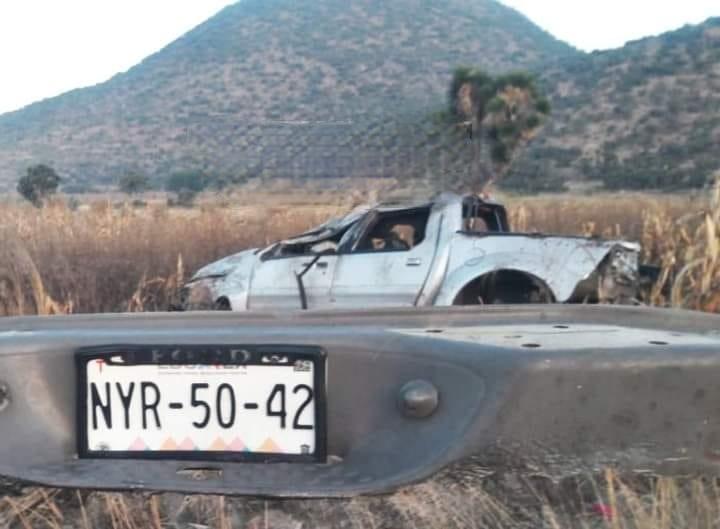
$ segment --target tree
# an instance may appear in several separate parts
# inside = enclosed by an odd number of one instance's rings
[[[17,190],[20,195],[37,207],[41,207],[46,199],[57,191],[61,180],[53,168],[43,164],[37,164],[28,168],[25,175],[20,178],[17,185]]]
[[[505,175],[519,152],[538,132],[551,109],[547,99],[541,95],[532,75],[522,72],[516,72],[494,77],[480,70],[461,66],[455,70],[449,89],[449,112],[457,129],[461,131],[465,143],[470,151],[471,165],[461,186],[477,192]]]
[[[194,201],[196,195],[207,187],[208,179],[202,172],[184,171],[171,175],[167,181],[165,186],[167,191],[175,193],[177,198],[175,203],[184,206],[191,206]]]
[[[182,191],[190,191],[198,193],[205,189],[207,182],[206,176],[202,172],[188,171],[185,171],[172,174],[166,182],[166,190],[172,192],[178,193]]]
[[[129,195],[138,194],[148,189],[150,183],[147,176],[137,173],[129,173],[120,178],[118,185],[120,191]]]

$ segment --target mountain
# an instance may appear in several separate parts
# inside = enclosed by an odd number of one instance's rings
[[[50,163],[65,179],[65,189],[112,184],[123,174],[140,171],[160,183],[174,172],[200,170],[219,178],[239,181],[254,176],[416,176],[449,179],[468,168],[468,147],[442,116],[452,70],[459,65],[473,65],[495,73],[520,69],[535,72],[552,102],[553,116],[504,181],[507,187],[529,191],[581,186],[616,188],[680,188],[702,185],[720,164],[720,19],[631,43],[620,49],[584,54],[550,36],[519,13],[494,0],[244,0],[229,7],[135,67],[102,84],[77,90],[0,117],[0,188],[11,189],[19,174],[31,163]]]
[[[508,184],[527,189],[557,185],[571,180],[594,183],[611,189],[680,188],[702,186],[720,167],[720,22],[719,17],[696,26],[688,26],[676,31],[630,43],[619,49],[575,57],[543,72],[541,78],[553,104],[553,117],[518,165]]]
[[[0,117],[0,185],[10,186],[29,163],[50,162],[72,184],[108,184],[127,171],[140,171],[160,180],[175,171],[202,169],[232,175],[283,174],[333,175],[382,170],[390,161],[402,158],[398,127],[443,104],[451,71],[459,64],[479,65],[491,71],[531,68],[579,53],[542,30],[519,13],[493,0],[244,0],[229,7],[129,71],[99,85],[77,90]]]

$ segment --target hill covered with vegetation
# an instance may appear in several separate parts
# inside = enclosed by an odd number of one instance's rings
[[[77,90],[0,117],[0,189],[12,189],[19,175],[35,162],[51,165],[62,176],[65,190],[116,184],[125,174],[143,174],[158,185],[175,172],[199,171],[222,183],[262,176],[272,177],[385,176],[435,178],[450,183],[468,168],[469,148],[456,127],[446,119],[448,86],[457,65],[469,65],[496,74],[516,70],[535,72],[553,107],[552,117],[506,178],[507,186],[526,190],[562,188],[567,182],[588,182],[611,187],[672,187],[697,185],[720,166],[720,153],[708,147],[719,138],[720,23],[716,20],[607,52],[586,55],[552,37],[519,13],[493,0],[351,0],[244,0],[229,7],[135,67],[102,84]]]
[[[553,117],[516,168],[510,183],[522,187],[557,184],[573,180],[590,181],[610,189],[679,188],[706,185],[709,176],[720,169],[720,31],[720,17],[696,26],[688,26],[676,31],[630,43],[624,48],[575,57],[542,73],[541,78],[553,105]]]
[[[265,174],[299,174],[317,176],[376,172],[400,159],[397,128],[443,103],[451,73],[457,64],[475,64],[496,72],[532,66],[578,53],[573,48],[553,38],[520,14],[492,0],[353,0],[244,0],[229,7],[134,68],[98,86],[81,89],[0,117],[0,181],[10,182],[32,162],[49,163],[72,182],[111,183],[127,171],[139,171],[158,178],[170,172],[200,169],[235,176]]]

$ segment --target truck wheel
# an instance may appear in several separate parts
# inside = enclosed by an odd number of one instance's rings
[[[221,297],[214,303],[213,310],[220,311],[231,311],[232,309],[229,299],[226,297]]]
[[[501,271],[485,275],[474,280],[465,287],[456,298],[453,305],[512,304],[535,304],[554,303],[554,298],[549,288],[540,280],[530,275],[514,271]]]
[[[485,303],[492,304],[527,304],[550,303],[552,302],[551,298],[545,295],[540,289],[533,286],[529,288],[526,284],[521,287],[511,284],[496,284],[492,294]]]

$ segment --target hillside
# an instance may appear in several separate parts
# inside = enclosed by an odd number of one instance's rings
[[[111,184],[128,171],[145,173],[159,183],[177,171],[202,170],[220,179],[240,181],[255,176],[384,176],[441,178],[446,184],[467,168],[470,149],[454,127],[442,119],[450,71],[463,63],[498,72],[524,68],[537,73],[553,104],[553,116],[505,181],[506,187],[528,191],[574,186],[672,189],[702,185],[720,166],[720,36],[720,19],[628,44],[620,49],[584,55],[552,37],[519,13],[493,0],[352,0],[244,0],[228,8],[135,67],[98,86],[77,90],[0,117],[0,189],[12,189],[19,174],[31,163],[50,163],[65,177],[65,189]]]
[[[706,183],[709,176],[720,169],[720,17],[698,26],[689,26],[667,34],[630,43],[621,49],[595,53],[565,61],[563,65],[545,72],[541,77],[553,103],[553,119],[528,151],[509,183],[522,188],[551,185],[570,180],[586,180],[609,188],[642,189],[647,187],[668,189],[700,186]]]
[[[9,185],[30,162],[50,162],[71,182],[110,183],[129,170],[142,171],[160,180],[170,172],[198,168],[229,175],[296,174],[315,176],[379,172],[408,155],[397,130],[443,103],[450,72],[458,64],[476,64],[493,71],[534,67],[578,52],[550,36],[517,12],[492,0],[354,0],[245,0],[231,6],[137,66],[103,84],[66,94],[0,117],[0,184]]]

